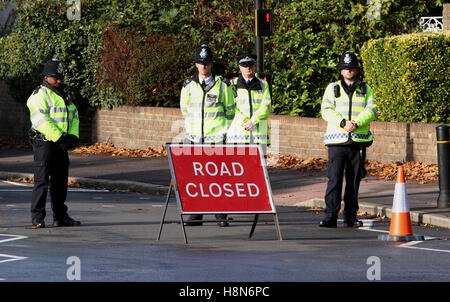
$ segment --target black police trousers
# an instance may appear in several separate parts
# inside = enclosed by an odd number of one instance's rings
[[[325,211],[325,219],[337,219],[338,213],[341,207],[343,181],[345,172],[345,186],[344,201],[345,205],[343,213],[344,215],[344,220],[348,220],[355,219],[358,209],[358,193],[361,179],[365,177],[366,172],[364,167],[366,147],[355,145],[338,145],[334,146],[328,146],[328,157],[327,172],[328,182],[325,197],[326,208]]]
[[[55,143],[48,141],[44,141],[40,139],[33,139],[32,144],[34,156],[34,186],[32,194],[31,209],[31,215],[32,223],[40,222],[44,220],[46,213],[45,207],[48,189],[50,191],[51,205],[53,212],[53,219],[60,221],[67,218],[67,207],[65,203],[67,195],[67,190],[69,159],[67,151],[60,149]]]

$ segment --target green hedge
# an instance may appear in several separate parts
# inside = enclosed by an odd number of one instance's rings
[[[67,21],[67,1],[45,0],[18,0],[19,5],[17,26],[11,31],[1,33],[0,44],[0,78],[6,80],[19,100],[24,101],[40,80],[39,74],[45,61],[55,56],[61,59],[66,67],[65,74],[67,83],[72,86],[78,106],[109,107],[122,104],[178,107],[182,81],[194,71],[193,56],[195,50],[201,43],[207,43],[213,48],[216,62],[213,71],[228,77],[238,75],[237,54],[254,50],[254,0],[233,1],[143,0],[82,0],[81,20]],[[273,9],[273,36],[264,38],[265,54],[265,71],[273,73],[273,111],[278,114],[309,116],[318,116],[320,112],[320,102],[327,83],[338,78],[336,68],[339,56],[345,50],[359,51],[364,42],[370,39],[411,32],[417,30],[418,18],[427,14],[430,9],[440,4],[440,0],[424,0],[374,1],[380,4],[380,20],[368,18],[368,12],[371,8],[365,0],[313,0],[291,1],[265,0],[265,7]]]
[[[366,80],[372,85],[377,103],[377,112],[378,120],[383,121],[413,122],[424,123],[450,123],[450,97],[449,93],[450,81],[450,30],[439,33],[402,35],[393,37],[368,41],[362,48],[362,58],[364,63]]]

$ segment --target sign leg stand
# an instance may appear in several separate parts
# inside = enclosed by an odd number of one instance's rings
[[[160,239],[161,234],[164,222],[167,209],[170,196],[173,185],[173,180],[171,180],[171,181],[167,195],[166,199],[165,206],[162,217],[161,222],[157,239],[158,242]]]
[[[165,205],[161,222],[157,239],[157,241],[159,241],[161,236],[163,225],[164,225],[165,217],[167,210],[168,204],[170,197],[171,192],[174,185],[173,180],[174,179],[172,179],[170,184],[166,199]],[[180,215],[180,219],[183,233],[185,245],[186,244],[188,243],[184,226],[184,223],[183,218],[181,213]]]
[[[259,214],[256,214],[254,219],[253,223],[249,236],[249,238],[252,238],[254,232],[259,216]]]
[[[184,215],[180,214],[180,219],[183,233],[184,239],[185,244],[188,244],[186,233],[184,225],[183,216]]]
[[[279,241],[282,241],[282,238],[279,225],[278,218],[277,214],[275,212],[274,216],[274,220],[276,228],[277,234]]]

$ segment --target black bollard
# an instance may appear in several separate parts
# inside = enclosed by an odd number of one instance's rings
[[[446,208],[450,207],[450,141],[449,143],[450,138],[449,131],[450,127],[446,125],[440,125],[436,127],[437,149],[438,158],[439,180],[439,190],[440,188],[439,196],[437,202],[437,208]]]

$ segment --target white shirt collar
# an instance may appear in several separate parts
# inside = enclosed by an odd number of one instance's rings
[[[245,79],[246,84],[250,83],[251,81],[254,77],[253,77],[249,79],[243,76],[244,81]]]
[[[206,81],[205,82],[207,86],[212,80],[213,82],[213,78],[214,78],[212,74],[207,78],[208,79],[203,80],[199,75],[199,82],[200,84],[204,82],[202,81]]]
[[[345,83],[349,88],[352,84],[353,86],[354,81],[353,83],[348,82],[345,80],[344,81]]]

